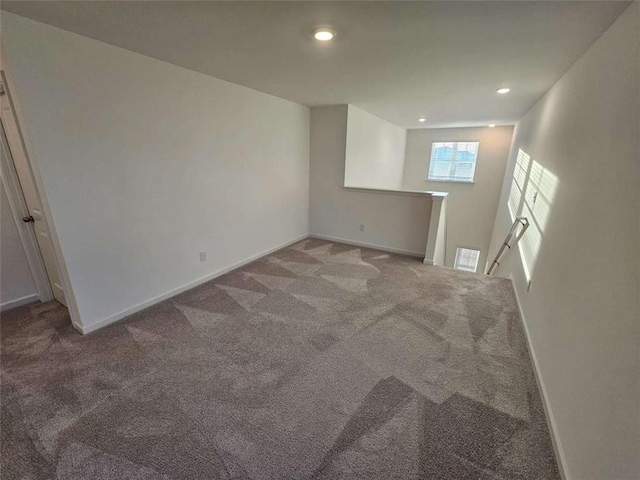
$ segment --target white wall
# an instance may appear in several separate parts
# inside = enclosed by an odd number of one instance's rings
[[[628,479],[640,477],[639,398],[639,258],[640,157],[639,152],[640,78],[638,70],[639,59],[640,5],[636,1],[571,68],[525,116],[517,126],[493,235],[491,251],[496,251],[511,222],[507,208],[507,200],[518,150],[522,149],[557,178],[557,188],[547,221],[529,292],[518,251],[513,251],[497,270],[499,275],[512,275],[520,301],[570,479]]]
[[[401,189],[405,157],[406,137],[407,133],[405,129],[366,112],[352,105],[348,105],[346,150],[344,184],[348,186],[381,188],[386,189]]]
[[[350,190],[343,188],[343,180],[347,123],[347,105],[311,108],[311,143],[310,200],[310,232],[314,234],[385,247],[424,256],[431,212],[431,198],[424,195],[399,194]],[[366,227],[363,233],[359,228],[361,224]]]
[[[447,219],[446,266],[452,267],[454,263],[456,247],[473,247],[481,250],[478,272],[483,272],[486,260],[499,198],[513,133],[513,127],[481,128],[415,129],[408,130],[405,165],[402,188],[410,190],[432,190],[449,192],[447,200]],[[480,141],[474,184],[427,181],[432,143],[446,141]]]
[[[308,233],[309,143],[309,108],[4,12],[2,16],[2,44],[13,75],[35,162],[43,181],[84,328],[117,317],[157,297]],[[199,251],[207,251],[208,261],[200,263]]]
[[[8,201],[3,182],[0,182],[0,281],[0,304],[4,309],[21,303],[21,300],[37,301],[37,293],[35,285],[23,246],[21,242],[16,224]]]

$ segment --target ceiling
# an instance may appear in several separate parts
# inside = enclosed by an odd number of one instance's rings
[[[184,2],[121,1],[43,2],[2,0],[2,9],[206,74],[310,106],[351,103],[379,117],[408,128],[514,124],[578,58],[596,40],[629,4],[617,1],[516,1],[494,2],[477,1],[367,2]],[[337,29],[338,36],[326,45],[312,39],[311,31],[322,24]],[[497,95],[496,89],[505,85],[512,89],[508,95]],[[428,120],[421,124],[416,120],[423,116]]]

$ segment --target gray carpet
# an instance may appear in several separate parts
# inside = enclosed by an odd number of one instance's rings
[[[55,303],[30,305],[3,314],[1,321],[1,475],[3,479],[325,479],[336,478],[373,479],[559,479],[559,475],[509,281],[425,265],[414,259],[312,239],[291,246],[86,337],[73,331],[65,309]]]

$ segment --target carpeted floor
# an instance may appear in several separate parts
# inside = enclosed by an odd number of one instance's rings
[[[382,479],[559,479],[559,475],[509,281],[425,265],[414,259],[312,239],[285,249],[86,337],[73,331],[65,309],[54,303],[33,305],[2,313],[1,317],[1,479],[318,479],[341,478]]]

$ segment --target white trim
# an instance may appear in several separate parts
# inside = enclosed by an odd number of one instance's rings
[[[9,207],[25,254],[40,302],[47,302],[54,298],[34,230],[23,222],[22,217],[29,215],[22,190],[4,131],[0,131],[0,147],[4,153],[0,161],[0,181],[4,187],[7,197]],[[0,120],[0,130],[2,130],[2,125]]]
[[[0,47],[0,55],[3,59],[0,74],[4,83],[5,91],[12,105],[14,118],[21,134],[22,143],[43,212],[43,217],[46,218],[53,247],[55,259],[58,267],[67,306],[72,323],[76,328],[80,321],[80,314],[61,246],[46,192],[40,173],[39,163],[32,149],[29,134],[13,80],[12,72],[6,60],[8,58]]]
[[[539,365],[533,346],[519,297],[512,274],[509,275],[521,321],[521,325],[525,333],[530,359],[534,367],[534,371],[538,389],[542,398],[543,407],[550,431],[550,435],[561,477],[565,480],[570,480],[570,476],[566,467],[567,464],[563,448],[559,437],[556,423],[551,408]]]
[[[425,253],[400,249],[369,243],[356,241],[335,237],[311,233],[308,237],[329,241],[336,242],[361,247],[369,248],[412,257],[423,258]]]
[[[89,325],[80,325],[74,322],[73,325],[80,333],[87,334],[95,331],[158,303],[223,275],[229,272],[270,254],[276,251],[301,241],[309,237],[308,233],[291,240],[283,243],[243,260],[209,274],[194,281],[190,282],[163,294],[152,298],[146,301]]]
[[[443,179],[439,180],[431,179],[428,178],[423,181],[428,182],[449,183],[465,184],[469,185],[470,184],[472,185],[476,183],[475,181],[471,180],[472,181],[454,180],[447,180]]]
[[[34,302],[38,300],[38,295],[39,294],[35,293],[5,302],[0,304],[0,311],[4,311],[15,308]]]

